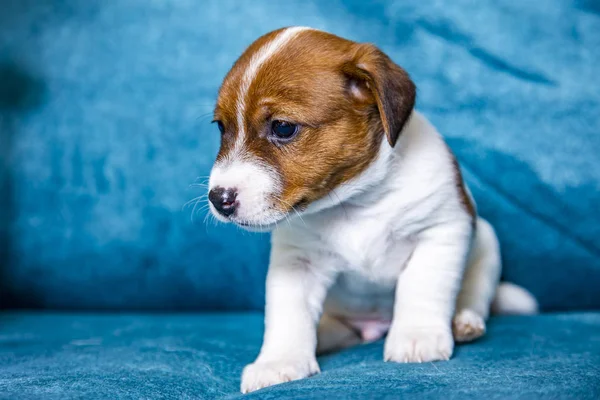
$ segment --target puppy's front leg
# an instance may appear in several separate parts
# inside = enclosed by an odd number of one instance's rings
[[[460,222],[430,229],[422,234],[407,266],[398,279],[393,320],[385,343],[384,356],[385,361],[406,362],[425,362],[450,359],[454,345],[451,326],[451,322],[471,240],[472,228],[469,223]]]
[[[265,330],[263,343],[260,353],[255,361],[244,369],[241,382],[241,392],[246,393],[279,383],[305,378],[320,371],[316,358],[316,326],[327,290],[332,281],[332,276],[320,266],[315,266],[313,262],[296,249],[275,244],[272,249],[266,289]]]

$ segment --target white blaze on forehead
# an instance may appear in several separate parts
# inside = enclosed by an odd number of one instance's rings
[[[244,117],[246,110],[246,98],[252,82],[257,75],[262,65],[271,57],[297,36],[299,32],[312,29],[307,27],[291,27],[282,31],[273,39],[261,47],[252,57],[248,66],[245,71],[241,80],[236,107],[237,116],[238,134],[234,148],[234,154],[241,148],[246,132],[245,131]]]

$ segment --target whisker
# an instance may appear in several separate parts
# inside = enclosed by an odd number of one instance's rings
[[[346,207],[345,207],[343,203],[333,188],[331,191],[337,198],[340,205],[344,211],[344,213],[347,219],[349,219],[349,218]]]
[[[209,180],[210,180],[210,176],[199,176],[194,180],[193,184],[197,184],[199,183],[204,184],[208,184]]]
[[[183,204],[182,209],[183,210],[185,210],[185,208],[190,206],[193,202],[195,206],[198,202],[199,202],[206,198],[207,198],[208,195],[207,194],[203,194],[203,195],[196,197],[190,200]]]
[[[202,188],[208,188],[209,185],[206,183],[193,183],[188,186],[188,189],[193,188],[199,187]]]
[[[193,209],[190,216],[190,220],[193,224],[194,222],[194,218],[196,211],[197,206],[199,203],[199,201],[197,201],[194,205]]]
[[[205,216],[203,220],[203,224],[206,226],[207,225],[207,221],[212,215],[212,214],[209,209]]]
[[[296,214],[302,222],[306,228],[306,224],[304,220],[301,215],[295,207],[288,202],[284,200],[280,197],[278,196],[274,196],[275,198],[283,203],[292,209]],[[289,218],[286,212],[285,218]],[[288,219],[288,223],[290,223],[289,220],[290,219]]]
[[[206,210],[210,206],[208,202],[208,201],[198,209],[198,205],[202,202],[202,199],[197,199],[199,200],[195,202],[191,215],[191,220],[193,224],[194,220],[194,216],[198,213],[196,212],[202,212]]]
[[[206,211],[208,208],[209,210],[209,204],[204,204],[203,206],[198,209],[198,213],[200,213]]]
[[[205,113],[198,116],[196,119],[198,122],[199,120],[203,121],[209,117],[210,117],[214,114],[213,113],[212,111]]]

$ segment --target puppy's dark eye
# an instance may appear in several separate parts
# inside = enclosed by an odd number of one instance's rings
[[[272,134],[276,137],[280,139],[289,139],[293,137],[298,131],[298,125],[284,121],[276,120],[271,123],[271,128]]]
[[[224,124],[221,121],[215,120],[214,123],[216,123],[221,134],[224,134],[225,130]]]

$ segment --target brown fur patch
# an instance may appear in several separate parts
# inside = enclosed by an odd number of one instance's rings
[[[468,194],[466,190],[461,171],[460,167],[457,160],[455,156],[448,146],[448,151],[451,158],[454,174],[455,183],[457,188],[460,201],[469,215],[470,215],[473,220],[473,224],[475,223],[476,211],[475,205]]]
[[[246,136],[244,137],[243,150],[248,157],[256,158],[269,165],[280,175],[282,190],[272,203],[283,211],[290,211],[291,207],[303,208],[312,202],[327,195],[338,186],[357,176],[369,166],[378,153],[385,131],[392,145],[414,105],[414,87],[407,74],[373,46],[355,43],[324,32],[308,30],[301,32],[262,64],[248,89],[244,119]],[[278,30],[260,38],[248,48],[229,72],[220,90],[214,117],[224,123],[225,131],[218,159],[224,157],[230,152],[239,130],[236,119],[236,109],[241,81],[254,53],[278,35]],[[300,132],[289,143],[281,144],[271,138],[270,129],[272,120],[281,120],[300,125]],[[403,93],[389,94],[389,90],[399,90]]]
[[[353,60],[343,66],[343,71],[351,78],[360,82],[371,94],[377,106],[383,127],[389,143],[393,148],[399,136],[414,107],[416,95],[416,87],[406,72],[392,61],[389,57],[374,46],[369,44],[361,44],[356,47]]]

